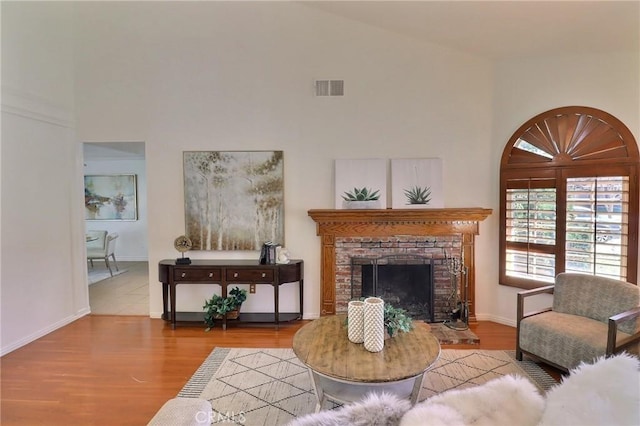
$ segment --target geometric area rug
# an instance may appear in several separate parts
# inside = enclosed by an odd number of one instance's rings
[[[187,398],[202,398],[210,401],[214,412],[214,419],[232,424],[269,426],[284,425],[294,418],[313,412],[317,403],[307,368],[300,362],[291,349],[215,348],[177,396]],[[533,361],[515,361],[515,351],[442,349],[438,359],[425,375],[418,401],[450,389],[460,389],[475,386],[504,375],[515,374],[528,378],[543,394],[557,382]],[[326,402],[323,410],[335,408],[338,404]]]

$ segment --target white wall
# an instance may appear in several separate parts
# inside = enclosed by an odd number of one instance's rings
[[[106,230],[110,233],[116,232],[120,235],[116,241],[116,249],[115,254],[117,261],[148,261],[148,247],[147,220],[148,212],[146,199],[147,187],[145,160],[115,160],[85,161],[84,175],[97,174],[135,174],[137,181],[137,199],[138,221],[119,221],[85,220],[85,230]]]
[[[173,239],[184,232],[182,152],[186,150],[283,150],[285,158],[285,243],[294,256],[305,260],[305,317],[319,316],[320,242],[307,210],[333,207],[333,160],[337,158],[364,158],[443,157],[445,170],[446,207],[476,206],[491,207],[490,170],[492,71],[489,61],[414,41],[291,3],[151,3],[147,4],[91,3],[78,8],[79,42],[77,69],[78,134],[85,140],[146,140],[149,214],[149,250],[152,316],[160,315],[162,290],[157,282],[157,261],[178,255],[172,248]],[[346,95],[342,98],[314,98],[313,79],[344,78]],[[205,296],[213,290],[195,286],[180,288],[178,308],[200,310]],[[258,257],[258,252],[191,252],[191,258]],[[284,291],[285,301],[295,300],[295,291]],[[492,231],[483,226],[481,238],[489,238]]]
[[[75,143],[73,115],[73,22],[70,4],[2,2],[2,109],[1,244],[2,248],[0,288],[1,350],[3,354],[23,345],[88,313],[88,297],[83,264],[77,261],[84,251],[82,220],[77,214],[83,191],[78,178],[80,146]]]
[[[491,158],[493,172],[489,183],[497,206],[498,200],[500,159],[506,142],[521,125],[535,115],[554,108],[571,105],[581,105],[601,109],[617,117],[631,130],[636,142],[640,142],[640,52],[626,54],[618,53],[595,55],[579,55],[536,59],[504,61],[496,65],[493,113],[494,122],[493,129],[494,134]],[[498,285],[497,281],[477,292],[479,306],[483,306],[488,319],[515,325],[516,295],[517,289]],[[498,238],[486,249],[492,252],[498,252]],[[491,276],[497,276],[497,261],[492,261]],[[493,221],[498,220],[494,214]]]

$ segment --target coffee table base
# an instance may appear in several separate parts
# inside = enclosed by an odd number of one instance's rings
[[[318,401],[315,409],[315,413],[321,411],[323,405],[328,400],[344,404],[361,400],[369,393],[373,391],[378,392],[386,392],[391,393],[403,399],[409,399],[412,405],[416,403],[420,392],[425,371],[417,376],[399,381],[389,382],[351,382],[339,380],[328,376],[326,376],[309,369],[313,387]]]

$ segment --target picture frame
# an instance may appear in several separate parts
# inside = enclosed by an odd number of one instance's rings
[[[106,221],[135,221],[138,219],[137,208],[137,175],[133,174],[114,174],[112,175],[84,175],[84,182],[85,212],[85,220]]]
[[[391,187],[392,208],[397,209],[417,209],[444,208],[443,171],[443,161],[439,158],[423,158],[419,159],[391,159]]]
[[[184,151],[183,156],[185,221],[185,234],[193,243],[192,250],[260,250],[263,244],[268,242],[284,245],[284,160],[283,151]]]
[[[387,159],[335,159],[335,209],[387,209]],[[374,200],[345,200],[345,198],[368,198],[372,194],[376,194],[377,198]],[[355,192],[363,191],[363,189],[367,192],[361,193],[362,197],[356,196]]]

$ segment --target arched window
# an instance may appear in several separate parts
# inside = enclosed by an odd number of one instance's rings
[[[500,191],[500,284],[523,288],[533,288],[552,282],[559,272],[577,272],[609,277],[635,283],[637,279],[638,255],[639,185],[640,161],[636,142],[628,128],[612,115],[594,108],[571,106],[554,109],[540,114],[523,124],[508,141],[501,158]]]

